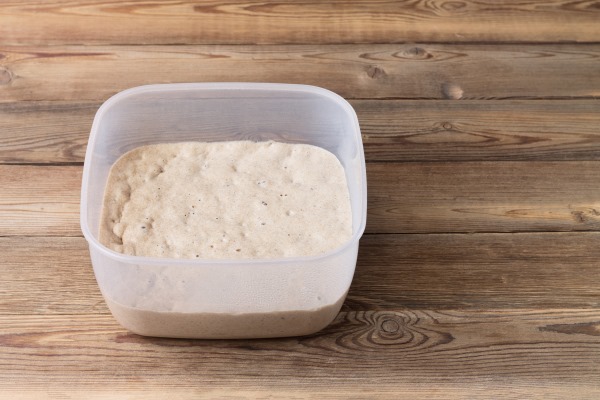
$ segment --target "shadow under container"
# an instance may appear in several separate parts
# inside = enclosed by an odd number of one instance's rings
[[[121,325],[135,333],[148,336],[197,338],[258,338],[306,335],[321,330],[335,319],[350,287],[356,264],[359,240],[364,231],[366,219],[366,180],[364,154],[358,121],[354,110],[343,98],[325,89],[303,85],[255,83],[194,83],[141,86],[118,93],[101,106],[94,119],[84,165],[81,199],[81,228],[88,243],[94,272],[101,291],[112,313]],[[143,145],[189,141],[231,141],[235,140],[273,141],[310,144],[322,147],[337,156],[344,168],[350,192],[353,232],[350,240],[338,248],[319,256],[273,259],[223,260],[160,258],[125,255],[111,250],[99,242],[98,235],[105,187],[111,166],[124,153]]]

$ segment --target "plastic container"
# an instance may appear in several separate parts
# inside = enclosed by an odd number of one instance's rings
[[[366,180],[364,155],[357,117],[351,106],[341,97],[325,89],[302,85],[247,83],[194,83],[141,86],[120,92],[106,101],[97,112],[92,127],[84,165],[81,201],[81,228],[88,242],[95,276],[105,300],[118,322],[134,333],[149,336],[200,338],[239,338],[291,336],[311,334],[327,326],[337,315],[345,298],[355,270],[359,239],[364,231],[366,218]],[[111,251],[97,240],[105,185],[110,167],[124,153],[141,145],[187,141],[224,141],[228,140],[273,140],[291,143],[305,143],[320,146],[336,155],[344,167],[349,187],[353,222],[353,237],[342,246],[320,256],[261,260],[197,260],[132,256]]]

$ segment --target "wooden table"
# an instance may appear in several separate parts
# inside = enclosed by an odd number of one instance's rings
[[[600,101],[600,13],[597,2],[472,1],[398,2],[375,1],[335,2],[210,1],[22,0],[0,3],[0,398],[8,398],[236,398],[403,398],[600,399]],[[326,87],[349,99],[359,115],[368,163],[369,206],[367,231],[362,240],[356,275],[343,311],[329,328],[313,336],[272,340],[207,341],[147,338],[128,333],[112,319],[97,287],[79,225],[79,194],[83,158],[94,113],[103,101],[122,89],[151,82],[248,81],[302,83]]]

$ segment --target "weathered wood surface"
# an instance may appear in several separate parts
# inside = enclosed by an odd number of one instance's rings
[[[600,187],[597,183],[600,172],[600,163],[593,161],[575,162],[528,162],[372,163],[367,166],[367,177],[369,190],[367,228],[368,233],[518,232],[539,231],[598,231],[600,227]]]
[[[104,100],[119,91],[135,86],[151,83],[230,81],[302,83],[324,87],[348,98],[461,99],[554,98],[594,98],[599,95],[600,79],[598,63],[600,44],[491,45],[487,44],[395,44],[391,45],[259,46],[63,46],[43,47],[21,46],[0,46],[0,102],[52,100]]]
[[[271,1],[178,1],[166,0],[143,2],[110,0],[76,1],[61,0],[57,1],[20,0],[0,3],[0,44],[58,44],[71,43],[94,44],[177,44],[182,43],[205,44],[306,43],[320,44],[335,43],[389,43],[419,41],[448,42],[485,42],[504,41],[519,42],[598,41],[599,35],[597,7],[593,1],[576,2],[564,1],[539,2],[531,1],[358,1],[296,2],[287,0]]]
[[[600,160],[600,100],[499,100],[477,101],[369,100],[351,100],[360,122],[367,161],[432,161],[535,160],[563,161]],[[95,101],[36,101],[0,103],[0,163],[79,163],[83,161],[92,121],[100,103]]]
[[[428,309],[459,309],[570,308],[585,307],[600,308],[600,233],[551,233],[530,234],[443,234],[367,235],[362,239],[355,277],[343,310],[350,311]],[[83,238],[47,237],[0,237],[0,267],[3,285],[0,291],[0,315],[30,315],[108,313],[96,283],[87,251],[87,244]]]
[[[82,167],[59,166],[55,167],[21,166],[0,166],[0,236],[82,236],[79,226],[79,210]]]
[[[33,102],[0,103],[0,162],[17,164],[22,163],[70,163],[83,161],[93,119],[100,103],[90,102]]]
[[[219,1],[14,0],[0,3],[0,246],[0,398],[258,398],[591,399],[600,399],[600,185],[600,68],[600,12],[595,1],[415,1],[295,2]],[[360,120],[367,161],[369,202],[367,234],[362,239],[354,281],[340,315],[325,331],[307,337],[270,340],[204,341],[145,338],[126,332],[109,314],[94,279],[86,244],[79,229],[79,198],[82,164],[93,115],[102,102],[118,91],[143,83],[242,81],[302,83],[326,87],[351,100]]]
[[[509,162],[370,163],[367,168],[368,200],[367,233],[446,233],[560,231],[596,231],[600,229],[600,189],[598,182],[600,163],[593,161],[571,162],[534,162],[516,161]],[[79,221],[79,204],[82,166],[50,166],[0,165],[0,186],[3,192],[0,198],[0,236],[81,236]]]
[[[127,393],[157,392],[184,397],[251,396],[293,398],[310,397],[357,398],[390,396],[392,392],[427,398],[488,398],[500,393],[502,398],[519,399],[532,394],[557,398],[568,393],[578,398],[591,399],[600,394],[597,378],[600,371],[600,309],[550,309],[544,310],[469,311],[445,310],[342,312],[333,324],[321,333],[306,337],[272,340],[209,341],[145,338],[131,334],[120,328],[109,315],[0,315],[0,378],[4,391],[20,394],[71,395],[86,390],[96,395],[118,396]]]

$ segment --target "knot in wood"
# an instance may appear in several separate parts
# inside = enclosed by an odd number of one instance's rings
[[[412,47],[404,52],[404,55],[409,58],[418,59],[428,59],[433,57],[433,55],[428,52],[424,49],[420,47]]]
[[[386,75],[386,74],[385,70],[381,67],[376,65],[370,65],[366,68],[366,72],[369,77],[373,79],[377,79],[382,77]]]
[[[467,4],[465,2],[461,1],[446,1],[441,4],[441,8],[446,11],[457,11],[462,10],[467,8]]]
[[[448,99],[453,99],[457,100],[462,98],[464,93],[464,92],[460,87],[459,85],[452,83],[443,83],[442,86],[442,94],[443,98]]]
[[[381,324],[381,330],[386,333],[397,333],[400,329],[400,325],[397,320],[391,319],[385,319]]]
[[[10,84],[13,79],[13,75],[11,71],[8,68],[4,67],[0,67],[0,85],[6,85]]]

